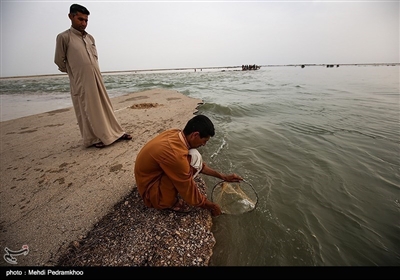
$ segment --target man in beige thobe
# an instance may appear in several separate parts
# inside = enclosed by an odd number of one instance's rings
[[[56,42],[55,57],[54,61],[61,72],[65,72],[69,75],[71,96],[76,116],[85,147],[94,146],[100,148],[107,146],[120,139],[125,140],[133,139],[130,135],[125,133],[114,114],[113,107],[107,93],[100,70],[98,62],[98,57],[94,38],[85,31],[88,21],[89,11],[84,7],[77,4],[72,4],[68,15],[71,21],[71,28],[57,35]]]

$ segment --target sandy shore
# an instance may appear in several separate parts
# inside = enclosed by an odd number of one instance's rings
[[[68,108],[2,122],[0,124],[1,175],[0,208],[1,248],[17,251],[28,245],[29,254],[16,256],[18,266],[52,266],[59,265],[60,256],[80,265],[106,265],[110,266],[129,265],[137,266],[144,265],[207,265],[215,242],[211,232],[211,218],[208,212],[202,209],[186,215],[157,211],[145,208],[137,195],[133,171],[136,156],[141,147],[151,138],[163,130],[170,128],[183,128],[187,121],[196,112],[201,100],[190,98],[175,91],[154,89],[149,91],[133,93],[111,99],[115,112],[124,129],[133,136],[133,141],[119,141],[103,149],[89,148],[83,147],[73,108]],[[72,260],[78,257],[77,250],[69,257],[65,257],[71,250],[71,243],[78,249],[82,245],[87,248],[93,231],[97,229],[97,240],[101,234],[99,226],[104,228],[103,233],[109,232],[110,228],[104,229],[107,222],[120,219],[120,223],[110,223],[114,232],[118,232],[118,225],[123,223],[120,234],[126,238],[124,242],[108,238],[108,247],[102,249],[109,257],[98,256],[96,261]],[[195,244],[203,253],[186,252],[177,245],[183,242]],[[153,235],[149,235],[144,241],[140,232],[151,226]],[[124,258],[118,257],[120,247],[124,247]],[[5,261],[2,257],[2,266],[11,266]],[[99,245],[92,245],[90,250],[95,250]],[[195,226],[189,229],[182,230],[188,226]],[[168,247],[164,240],[170,240]],[[154,232],[155,224],[159,230]],[[170,228],[172,223],[176,229]],[[123,211],[124,215],[117,215]],[[142,252],[140,257],[137,252]]]

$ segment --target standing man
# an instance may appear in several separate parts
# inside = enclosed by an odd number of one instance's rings
[[[201,156],[197,151],[196,148],[204,146],[207,142],[215,133],[213,124],[209,118],[203,115],[197,115],[188,121],[184,129],[172,129],[162,132],[142,147],[137,156],[134,168],[134,173],[138,190],[146,206],[158,209],[168,209],[181,212],[188,212],[194,207],[200,207],[209,210],[213,216],[217,216],[221,214],[221,210],[218,205],[208,200],[199,190],[194,179],[198,172],[230,182],[235,182],[243,180],[243,178],[235,174],[226,175],[218,172],[209,167],[202,161]]]
[[[89,34],[85,31],[90,13],[85,7],[77,4],[71,4],[68,16],[71,21],[71,27],[67,30],[57,35],[56,42],[55,57],[54,61],[60,71],[68,74],[70,82],[70,89],[73,105],[83,141],[85,147],[94,146],[98,148],[102,148],[113,143],[118,140],[132,140],[131,135],[125,133],[114,114],[113,107],[107,93],[100,70],[98,62],[98,57],[94,37]]]

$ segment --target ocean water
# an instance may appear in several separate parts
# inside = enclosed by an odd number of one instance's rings
[[[399,65],[393,66],[343,66],[330,68],[321,66],[299,67],[264,67],[256,71],[216,70],[109,74],[103,75],[110,97],[155,88],[173,89],[191,97],[203,99],[204,104],[199,107],[199,112],[211,118],[216,128],[216,135],[200,151],[205,161],[212,167],[225,173],[239,173],[255,189],[258,199],[256,207],[253,211],[237,215],[224,214],[213,219],[213,232],[217,242],[209,265],[214,266],[400,266],[400,112]],[[71,106],[67,76],[1,79],[1,121]],[[211,196],[214,186],[220,181],[215,178],[203,176]]]

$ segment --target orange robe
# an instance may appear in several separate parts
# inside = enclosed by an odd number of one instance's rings
[[[145,205],[152,208],[161,209],[170,208],[176,203],[178,193],[189,205],[196,206],[201,206],[205,204],[206,198],[198,189],[193,177],[193,169],[190,165],[189,147],[182,135],[184,134],[178,129],[171,129],[161,133],[153,139],[148,142],[140,151],[137,156],[134,169],[135,178],[138,190],[144,201]]]
[[[69,75],[71,97],[77,120],[83,140],[83,144],[87,147],[100,142],[109,145],[118,139],[125,133],[114,114],[113,107],[106,90],[98,63],[98,57],[94,38],[89,34],[82,35],[82,33],[72,27],[71,28],[59,34],[56,39],[55,57],[54,61],[61,72],[65,72]]]

